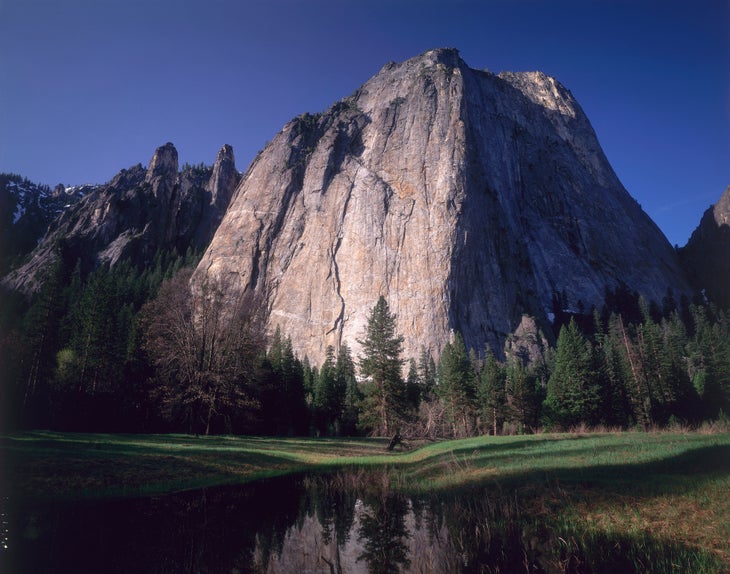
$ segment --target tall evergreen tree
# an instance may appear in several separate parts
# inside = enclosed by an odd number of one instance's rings
[[[403,361],[401,357],[403,338],[396,333],[395,323],[396,317],[392,314],[385,298],[381,296],[369,316],[364,339],[358,341],[362,347],[362,354],[359,360],[361,375],[367,382],[363,387],[363,397],[361,422],[375,434],[387,436],[398,430],[407,413],[407,398],[401,372]]]
[[[594,364],[596,364],[596,375],[600,390],[600,404],[601,422],[607,425],[625,427],[629,425],[631,413],[626,383],[627,373],[623,359],[621,340],[610,334],[603,326],[601,321],[597,321],[594,352]],[[610,320],[614,323],[617,319],[615,315]]]
[[[53,377],[59,341],[59,331],[66,308],[66,302],[63,293],[63,285],[65,281],[65,268],[60,262],[51,271],[34,302],[26,314],[23,323],[24,330],[23,354],[20,358],[23,365],[19,387],[20,410],[26,423],[31,425],[48,424],[49,420],[48,403],[50,390],[48,386]]]
[[[421,388],[421,397],[428,400],[434,392],[437,376],[437,370],[435,362],[432,355],[425,346],[422,345],[418,363],[418,377]]]
[[[267,357],[274,375],[276,388],[273,394],[275,403],[272,409],[276,424],[274,430],[275,434],[283,434],[292,435],[305,433],[307,429],[307,406],[305,402],[304,377],[304,370],[301,362],[296,358],[290,337],[283,338],[279,327],[277,325]]]
[[[506,410],[505,418],[517,426],[517,432],[521,433],[528,429],[533,428],[537,425],[540,405],[542,398],[537,381],[537,377],[534,371],[528,369],[518,358],[514,357],[509,360],[505,368],[506,374],[505,384]]]
[[[693,306],[691,310],[694,326],[694,336],[688,347],[689,353],[689,369],[693,385],[702,401],[705,418],[715,418],[721,410],[726,414],[730,406],[730,333],[727,326],[728,320],[724,315],[711,308]]]
[[[557,343],[555,368],[548,382],[547,393],[544,405],[544,412],[548,425],[567,428],[580,423],[592,424],[596,421],[599,404],[599,391],[592,368],[592,359],[590,346],[576,325],[575,320],[571,318],[569,325],[561,327]]]
[[[645,428],[649,428],[653,423],[652,391],[650,385],[650,381],[646,378],[641,362],[641,356],[632,331],[625,324],[622,315],[612,314],[609,320],[609,335],[615,348],[620,349],[620,357],[623,365],[626,396],[630,405],[632,418],[635,422]]]
[[[480,374],[478,389],[478,400],[483,428],[488,433],[495,435],[499,434],[504,420],[506,403],[505,374],[503,367],[499,364],[488,345],[485,354],[484,365]]]
[[[335,423],[339,416],[344,399],[338,391],[334,349],[331,345],[326,348],[326,358],[319,370],[318,376],[315,384],[313,406],[315,426],[320,434],[325,435],[335,434]]]
[[[453,436],[459,437],[470,436],[473,432],[473,426],[475,415],[476,389],[475,376],[470,359],[465,347],[463,339],[460,334],[456,333],[453,341],[446,344],[442,352],[439,367],[438,393],[446,409],[447,417],[452,427]]]
[[[339,349],[335,368],[338,393],[341,393],[342,399],[342,403],[338,429],[340,434],[347,435],[355,435],[358,417],[358,406],[362,397],[357,383],[355,366],[348,343],[343,342]]]

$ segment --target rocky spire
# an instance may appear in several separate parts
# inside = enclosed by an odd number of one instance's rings
[[[213,172],[208,184],[207,188],[211,195],[211,205],[222,215],[225,210],[228,206],[234,191],[240,180],[240,175],[236,169],[233,149],[230,145],[226,144],[221,147],[218,153],[213,168]]]
[[[140,266],[148,265],[160,250],[176,250],[183,253],[189,248],[199,252],[207,246],[220,221],[239,178],[235,168],[232,149],[227,145],[219,152],[215,168],[193,169],[178,173],[178,155],[174,145],[167,143],[156,150],[146,171],[140,164],[121,171],[107,184],[99,187],[62,213],[51,225],[26,262],[1,279],[2,285],[30,294],[38,290],[47,274],[56,262],[62,260],[72,268],[79,260],[84,273],[103,263],[113,265],[125,259]]]
[[[156,149],[149,166],[146,174],[145,181],[152,186],[152,190],[153,194],[157,199],[166,204],[170,201],[177,177],[178,173],[178,154],[176,148],[172,143],[169,142],[164,145]]]

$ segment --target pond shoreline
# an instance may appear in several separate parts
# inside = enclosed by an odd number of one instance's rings
[[[197,513],[210,522],[219,511],[229,520],[239,520],[227,510],[232,506],[247,514],[255,503],[264,505],[256,520],[243,523],[245,532],[267,523],[270,513],[283,513],[276,548],[248,545],[249,558],[282,565],[316,534],[318,544],[334,557],[375,556],[366,545],[384,543],[374,534],[358,545],[344,542],[373,525],[375,534],[391,528],[399,552],[391,556],[400,569],[423,567],[417,546],[434,533],[417,526],[424,517],[435,524],[458,529],[448,536],[441,534],[435,548],[449,556],[470,556],[470,564],[495,563],[512,551],[524,552],[536,566],[551,564],[553,572],[561,560],[573,561],[575,566],[610,562],[623,568],[650,563],[653,571],[674,571],[676,563],[693,572],[724,572],[730,569],[725,530],[730,518],[730,433],[629,433],[484,437],[429,444],[409,450],[385,452],[385,439],[298,439],[259,437],[189,437],[182,435],[81,435],[35,432],[1,437],[4,473],[14,478],[0,505],[14,527],[6,537],[12,545],[19,532],[35,532],[39,523],[22,523],[22,515],[45,517],[41,522],[61,523],[82,510],[98,517],[110,514],[93,508],[141,508],[153,516],[160,504],[177,512],[171,524],[192,522],[198,539],[210,537],[197,523]],[[292,502],[288,511],[275,503],[289,487],[264,495],[271,487],[297,482],[307,504]],[[352,531],[333,546],[329,533],[343,513]],[[228,493],[249,501],[247,507],[225,502],[218,511],[215,501]],[[311,503],[313,493],[324,502],[295,520],[292,516]],[[454,550],[452,542],[463,539],[469,532],[469,547]],[[313,526],[312,520],[324,520],[332,511],[332,525]],[[176,543],[166,539],[156,542],[163,550]],[[121,490],[120,480],[137,480]],[[111,525],[103,522],[98,529],[106,533]]]

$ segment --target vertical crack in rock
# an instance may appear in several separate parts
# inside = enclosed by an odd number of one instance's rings
[[[355,181],[351,180],[349,189],[345,197],[334,246],[330,249],[333,278],[336,294],[340,302],[340,308],[334,322],[333,327],[325,334],[328,335],[334,332],[337,336],[338,340],[338,348],[341,343],[342,329],[345,317],[346,302],[341,291],[341,282],[337,258],[337,254],[341,246],[345,220]]]
[[[461,331],[467,346],[481,352],[487,343],[500,355],[505,341],[522,323],[522,314],[532,315],[537,326],[547,327],[554,292],[565,292],[571,304],[602,305],[605,291],[622,283],[651,300],[661,301],[669,286],[677,296],[691,291],[672,247],[618,181],[601,150],[592,127],[571,94],[554,79],[535,72],[493,74],[468,68],[455,50],[433,50],[401,63],[386,66],[356,92],[321,114],[301,116],[286,125],[257,158],[242,179],[226,214],[196,274],[237,272],[245,284],[263,293],[272,289],[270,328],[277,324],[292,339],[296,352],[318,364],[323,360],[327,344],[348,342],[355,356],[368,313],[382,294],[397,313],[397,329],[404,337],[404,356],[416,357],[422,345],[438,356],[451,331]]]

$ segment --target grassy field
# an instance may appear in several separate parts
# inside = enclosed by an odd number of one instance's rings
[[[560,521],[563,527],[582,536],[627,535],[640,538],[645,535],[707,551],[730,570],[730,433],[663,432],[657,433],[555,434],[477,438],[433,443],[385,452],[386,439],[328,439],[248,437],[195,437],[183,435],[119,435],[28,432],[1,437],[3,486],[15,496],[64,498],[144,495],[222,484],[241,483],[271,476],[306,471],[331,471],[354,467],[389,468],[394,486],[410,493],[451,492],[479,485],[493,485],[496,490],[510,493],[525,513]]]

